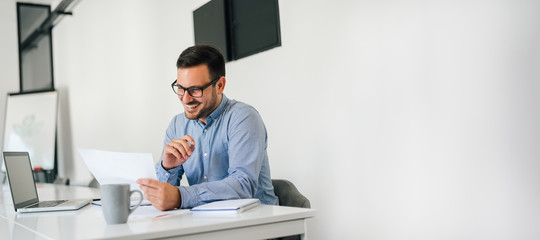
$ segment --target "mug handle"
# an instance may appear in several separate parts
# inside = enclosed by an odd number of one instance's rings
[[[141,191],[137,190],[134,190],[130,191],[130,198],[133,193],[139,193],[141,197],[140,198],[138,203],[133,207],[129,209],[129,214],[131,214],[135,209],[139,207],[143,200],[143,195]]]

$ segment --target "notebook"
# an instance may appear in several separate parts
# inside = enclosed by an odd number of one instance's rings
[[[259,199],[237,199],[233,200],[226,200],[213,202],[205,204],[192,208],[191,211],[192,213],[201,214],[237,214],[258,206],[260,203]]]
[[[32,170],[30,158],[28,152],[3,152],[4,160],[14,206],[16,212],[36,212],[55,211],[76,210],[81,208],[91,202],[91,199],[71,200],[39,201],[37,190]]]

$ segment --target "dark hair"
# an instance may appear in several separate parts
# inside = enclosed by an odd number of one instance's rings
[[[180,55],[178,59],[176,64],[177,68],[183,68],[201,65],[202,64],[206,64],[209,70],[211,81],[222,76],[225,76],[225,62],[223,56],[217,48],[209,45],[195,45],[184,50]]]

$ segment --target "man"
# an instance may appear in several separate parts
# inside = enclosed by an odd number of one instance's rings
[[[224,59],[218,50],[210,46],[200,45],[188,48],[182,52],[177,62],[177,80],[171,84],[184,107],[184,114],[175,115],[167,129],[161,159],[156,165],[156,170],[159,181],[150,179],[141,179],[137,180],[147,199],[159,210],[168,210],[178,208],[191,208],[206,203],[219,200],[249,198],[258,198],[264,204],[278,205],[278,200],[273,191],[267,152],[267,133],[263,122],[257,111],[249,105],[227,98],[223,93],[226,84]],[[185,173],[190,186],[180,186],[181,176]]]

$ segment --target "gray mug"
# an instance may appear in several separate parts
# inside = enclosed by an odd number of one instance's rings
[[[137,190],[130,191],[130,184],[108,184],[100,186],[101,192],[101,202],[103,214],[107,223],[110,224],[115,224],[126,223],[129,215],[139,206],[143,199],[143,195],[141,191]],[[131,195],[136,192],[139,193],[141,196],[139,201],[134,207],[130,208],[130,199]]]

